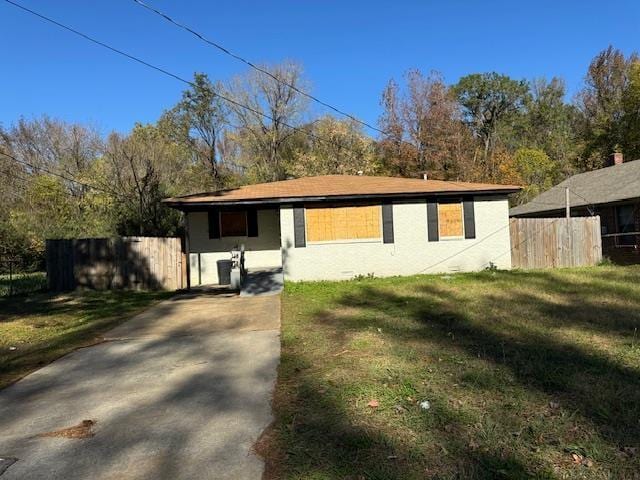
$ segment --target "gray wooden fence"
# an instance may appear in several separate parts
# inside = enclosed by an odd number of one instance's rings
[[[511,254],[513,268],[548,268],[597,265],[602,259],[602,247],[599,215],[591,217],[573,217],[568,220],[564,218],[510,218]]]
[[[53,291],[64,291],[79,288],[105,289],[154,290],[176,290],[186,287],[186,262],[183,258],[180,238],[140,237],[121,237],[119,238],[99,238],[56,240],[46,240],[46,261],[48,288]]]

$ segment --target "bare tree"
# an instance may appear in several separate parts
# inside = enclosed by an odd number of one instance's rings
[[[30,170],[27,166],[28,173],[37,174],[41,168],[60,174],[70,179],[81,179],[88,176],[95,159],[102,154],[104,147],[101,137],[95,129],[88,126],[77,124],[71,124],[45,116],[39,119],[29,120],[21,119],[11,128],[0,132],[3,144],[17,158],[35,167]],[[68,191],[77,196],[87,194],[87,187],[69,180],[66,184]]]
[[[382,130],[386,132],[380,140],[386,161],[392,171],[408,177],[428,172],[436,177],[455,178],[460,174],[459,167],[468,153],[469,135],[462,122],[461,113],[453,95],[438,72],[431,72],[426,78],[419,70],[413,70],[406,73],[406,88],[403,92],[397,83],[391,80],[383,92],[382,99],[383,113],[379,121]]]
[[[234,119],[241,131],[238,138],[244,142],[243,146],[249,155],[244,155],[250,169],[254,170],[258,180],[279,180],[286,177],[285,156],[292,151],[287,143],[295,132],[292,126],[300,125],[307,107],[307,99],[296,90],[306,90],[306,85],[303,79],[301,66],[292,62],[286,62],[282,64],[262,67],[270,72],[277,80],[253,69],[244,76],[233,79],[229,86],[228,93],[238,104],[231,106]]]

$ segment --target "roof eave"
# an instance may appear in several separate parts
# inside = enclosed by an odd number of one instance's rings
[[[272,205],[308,202],[322,202],[355,200],[382,199],[401,199],[405,198],[409,199],[433,197],[468,195],[484,196],[485,195],[509,195],[521,191],[520,187],[507,188],[480,190],[460,190],[456,191],[401,193],[377,194],[363,194],[319,196],[277,197],[257,199],[235,200],[195,201],[184,201],[177,198],[167,198],[161,202],[170,207],[178,209],[183,209],[197,207],[226,206],[239,206]]]

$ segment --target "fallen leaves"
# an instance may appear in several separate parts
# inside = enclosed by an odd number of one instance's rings
[[[395,411],[400,414],[407,412],[407,409],[401,405],[397,404],[394,407]]]
[[[97,422],[94,420],[83,420],[80,424],[70,427],[49,432],[42,433],[37,436],[42,437],[57,437],[79,439],[89,438],[94,436],[93,427]]]
[[[571,456],[574,464],[581,465],[583,465],[587,467],[592,467],[594,462],[590,459],[580,454],[576,453],[572,453]]]
[[[368,407],[373,408],[378,408],[379,406],[379,401],[374,399],[372,400],[370,400],[367,404]]]
[[[637,455],[638,449],[637,447],[633,447],[625,446],[626,447],[621,447],[620,451],[625,457],[630,458],[631,458]]]

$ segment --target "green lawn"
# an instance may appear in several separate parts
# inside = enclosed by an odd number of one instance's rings
[[[0,297],[4,297],[13,294],[22,294],[41,291],[46,288],[46,272],[34,272],[32,273],[14,273],[13,275],[5,274],[0,274]]]
[[[0,298],[0,388],[4,387],[32,371],[77,348],[99,342],[101,334],[121,323],[154,302],[167,297],[172,293],[164,292],[130,292],[104,291],[54,295],[43,293]]]
[[[615,479],[640,478],[640,364],[640,267],[606,267],[584,269],[483,273],[335,282],[287,284],[283,297],[282,360],[274,402],[276,421],[257,448],[267,458],[268,478],[333,479],[489,479],[500,478]],[[419,406],[428,400],[430,409]],[[379,406],[368,406],[373,399]]]

